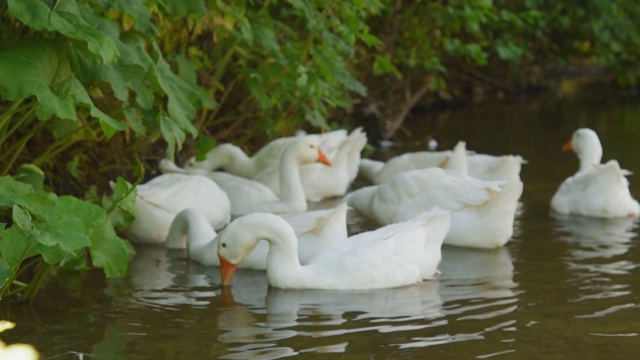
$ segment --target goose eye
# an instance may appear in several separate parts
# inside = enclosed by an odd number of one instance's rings
[[[221,242],[221,246],[224,248],[228,247],[227,246],[227,244],[223,242],[222,244]]]

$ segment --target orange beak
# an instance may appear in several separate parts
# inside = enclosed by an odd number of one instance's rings
[[[318,158],[316,161],[323,164],[330,166],[331,166],[331,163],[321,149],[318,149]]]
[[[572,139],[570,139],[562,146],[562,150],[567,151],[569,151],[573,149],[572,144]]]
[[[220,260],[221,276],[222,286],[230,286],[237,269],[237,264],[230,263],[227,259],[220,255],[218,255]]]

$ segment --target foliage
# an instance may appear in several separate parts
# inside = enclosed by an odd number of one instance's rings
[[[7,194],[3,205],[0,250],[2,257],[0,296],[20,292],[23,299],[33,297],[53,267],[87,268],[93,266],[102,268],[108,276],[122,276],[131,253],[114,231],[131,222],[134,188],[121,179],[116,183],[113,197],[99,196],[109,178],[137,175],[139,184],[146,172],[137,169],[138,157],[175,156],[188,138],[250,120],[262,125],[253,135],[271,137],[295,123],[327,128],[326,118],[336,107],[348,105],[351,92],[365,94],[364,87],[349,70],[357,40],[375,44],[377,39],[371,35],[364,19],[382,7],[377,0],[361,0],[352,4],[302,0],[255,2],[189,1],[168,0],[143,3],[120,0],[8,0],[0,4],[4,16],[0,28],[0,160],[0,175],[6,175],[0,185],[2,192]],[[194,144],[204,152],[216,143],[202,136]],[[151,148],[158,138],[166,142],[162,156]],[[54,193],[85,196],[86,201]],[[87,191],[89,184],[99,184]]]
[[[32,281],[26,286],[17,278],[31,267],[48,269],[52,266],[80,269],[86,269],[90,264],[103,269],[108,277],[125,276],[128,262],[134,251],[127,242],[117,236],[106,211],[101,207],[71,196],[58,196],[26,183],[20,182],[9,176],[2,176],[0,180],[0,188],[4,190],[0,196],[0,208],[10,211],[12,226],[2,232],[2,241],[0,241],[0,297],[20,290],[24,299],[32,298],[41,284],[37,281]],[[87,257],[87,251],[90,256],[90,261]]]
[[[370,64],[358,75],[368,87],[369,93],[383,110],[380,126],[384,137],[391,137],[404,118],[394,114],[406,115],[405,107],[413,107],[423,94],[431,92],[433,97],[448,99],[470,97],[469,91],[509,92],[519,87],[543,81],[540,69],[555,64],[604,64],[614,71],[620,83],[633,85],[638,77],[640,49],[640,24],[636,20],[640,14],[640,3],[629,0],[600,0],[578,1],[527,0],[523,2],[500,0],[407,1],[397,0],[394,5],[385,7],[372,26],[375,34],[384,41],[378,53],[368,59]]]
[[[365,95],[365,88],[350,70],[355,54],[354,48],[359,41],[373,46],[380,42],[371,33],[365,21],[367,17],[378,12],[382,6],[378,0],[346,2],[288,0],[259,2],[253,1],[211,2],[202,22],[195,22],[189,36],[175,31],[173,26],[165,27],[169,31],[161,35],[169,43],[180,44],[205,83],[213,92],[221,105],[211,113],[203,113],[198,126],[206,132],[216,130],[218,139],[224,139],[227,132],[242,124],[256,125],[270,138],[304,125],[322,128],[328,128],[327,117],[337,108],[349,105],[352,93]],[[262,133],[254,131],[254,136]]]

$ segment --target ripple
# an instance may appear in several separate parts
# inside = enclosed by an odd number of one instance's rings
[[[514,352],[517,350],[504,350],[506,351],[502,351],[489,354],[475,356],[479,359],[484,359],[488,358],[505,354]]]
[[[238,353],[234,353],[225,355],[218,357],[221,359],[258,359],[262,360],[277,359],[285,357],[294,356],[299,353],[288,347],[273,347],[271,348],[249,349],[235,348],[237,349],[229,349],[239,351]]]
[[[604,310],[594,312],[590,314],[582,315],[577,315],[574,317],[579,318],[594,318],[603,317],[610,314],[626,309],[636,308],[639,306],[638,305],[634,303],[630,303],[628,304],[618,305],[612,306]]]
[[[486,338],[480,333],[454,334],[456,335],[445,334],[441,334],[430,337],[417,337],[412,339],[413,341],[409,343],[399,344],[395,344],[401,349],[419,348],[445,344],[449,344],[458,342],[478,340],[483,340]]]
[[[633,337],[640,336],[640,334],[638,333],[590,333],[588,334],[593,336],[610,337]]]

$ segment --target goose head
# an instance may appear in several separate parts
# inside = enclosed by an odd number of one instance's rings
[[[283,246],[288,249],[293,253],[297,254],[297,238],[292,228],[285,220],[278,216],[270,213],[262,213],[258,212],[240,217],[231,222],[217,237],[218,243],[218,247],[217,251],[220,262],[222,286],[230,286],[238,266],[254,249],[261,240],[266,240],[270,242],[270,248],[269,253],[273,252],[273,248],[279,248]]]
[[[586,170],[596,164],[600,164],[603,151],[598,135],[592,129],[586,128],[580,128],[574,132],[570,140],[569,140],[563,145],[562,149],[566,151],[573,150],[580,160],[580,171]]]
[[[307,136],[299,139],[286,149],[283,155],[283,159],[286,156],[290,156],[295,158],[299,164],[303,164],[317,162],[330,166],[331,163],[320,147],[318,138],[313,136]]]

